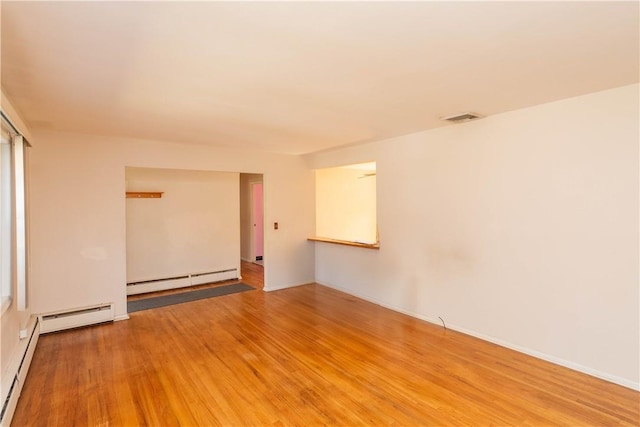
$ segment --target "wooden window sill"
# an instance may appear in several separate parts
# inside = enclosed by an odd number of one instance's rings
[[[308,242],[309,241],[321,242],[342,245],[362,248],[369,249],[379,250],[380,246],[379,242],[377,243],[364,243],[360,242],[350,241],[320,237],[314,237],[316,236],[307,238]]]
[[[164,192],[126,192],[126,198],[161,198],[163,193]]]

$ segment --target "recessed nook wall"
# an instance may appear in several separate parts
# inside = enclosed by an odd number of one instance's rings
[[[239,195],[238,173],[140,168],[126,168],[126,192],[162,192],[162,198],[126,198],[127,283],[176,277],[185,275],[206,273],[235,268],[239,269],[240,250]]]
[[[316,170],[316,236],[353,242],[374,243],[378,242],[376,215],[376,162],[359,164],[340,167],[320,169]]]

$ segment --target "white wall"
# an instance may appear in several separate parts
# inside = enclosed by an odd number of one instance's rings
[[[212,272],[235,268],[240,274],[240,251],[239,174],[230,172],[193,171],[144,168],[125,168],[126,191],[163,191],[162,198],[126,198],[126,233],[127,283],[139,281],[161,279],[197,273]]]
[[[638,229],[639,177],[638,159],[639,125],[638,84],[511,112],[460,125],[454,125],[384,141],[308,156],[309,166],[316,168],[377,160],[379,252],[316,242],[316,281],[434,322],[441,316],[448,326],[638,389],[639,380],[639,342]]]
[[[265,222],[279,221],[281,229],[266,228],[265,233],[265,250],[270,261],[265,269],[265,289],[270,290],[311,282],[314,278],[314,246],[305,240],[314,230],[313,174],[299,157],[189,145],[53,132],[37,132],[38,145],[32,154],[32,280],[34,312],[46,312],[90,305],[102,302],[116,302],[116,316],[126,316],[125,166],[133,167],[263,173],[265,184]]]

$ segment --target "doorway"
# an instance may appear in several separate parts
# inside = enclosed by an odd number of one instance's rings
[[[265,260],[264,241],[264,195],[263,174],[248,174],[242,173],[240,176],[240,205],[241,227],[241,260],[255,264],[264,265]]]
[[[264,226],[263,203],[263,182],[251,182],[251,209],[252,233],[251,237],[252,247],[252,252],[251,261],[264,266]]]

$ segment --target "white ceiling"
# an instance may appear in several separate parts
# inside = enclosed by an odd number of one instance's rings
[[[639,2],[102,2],[2,2],[2,86],[31,127],[169,141],[237,147],[288,153],[306,153],[333,147],[401,135],[445,125],[439,117],[469,110],[488,115],[637,82],[639,78]]]

